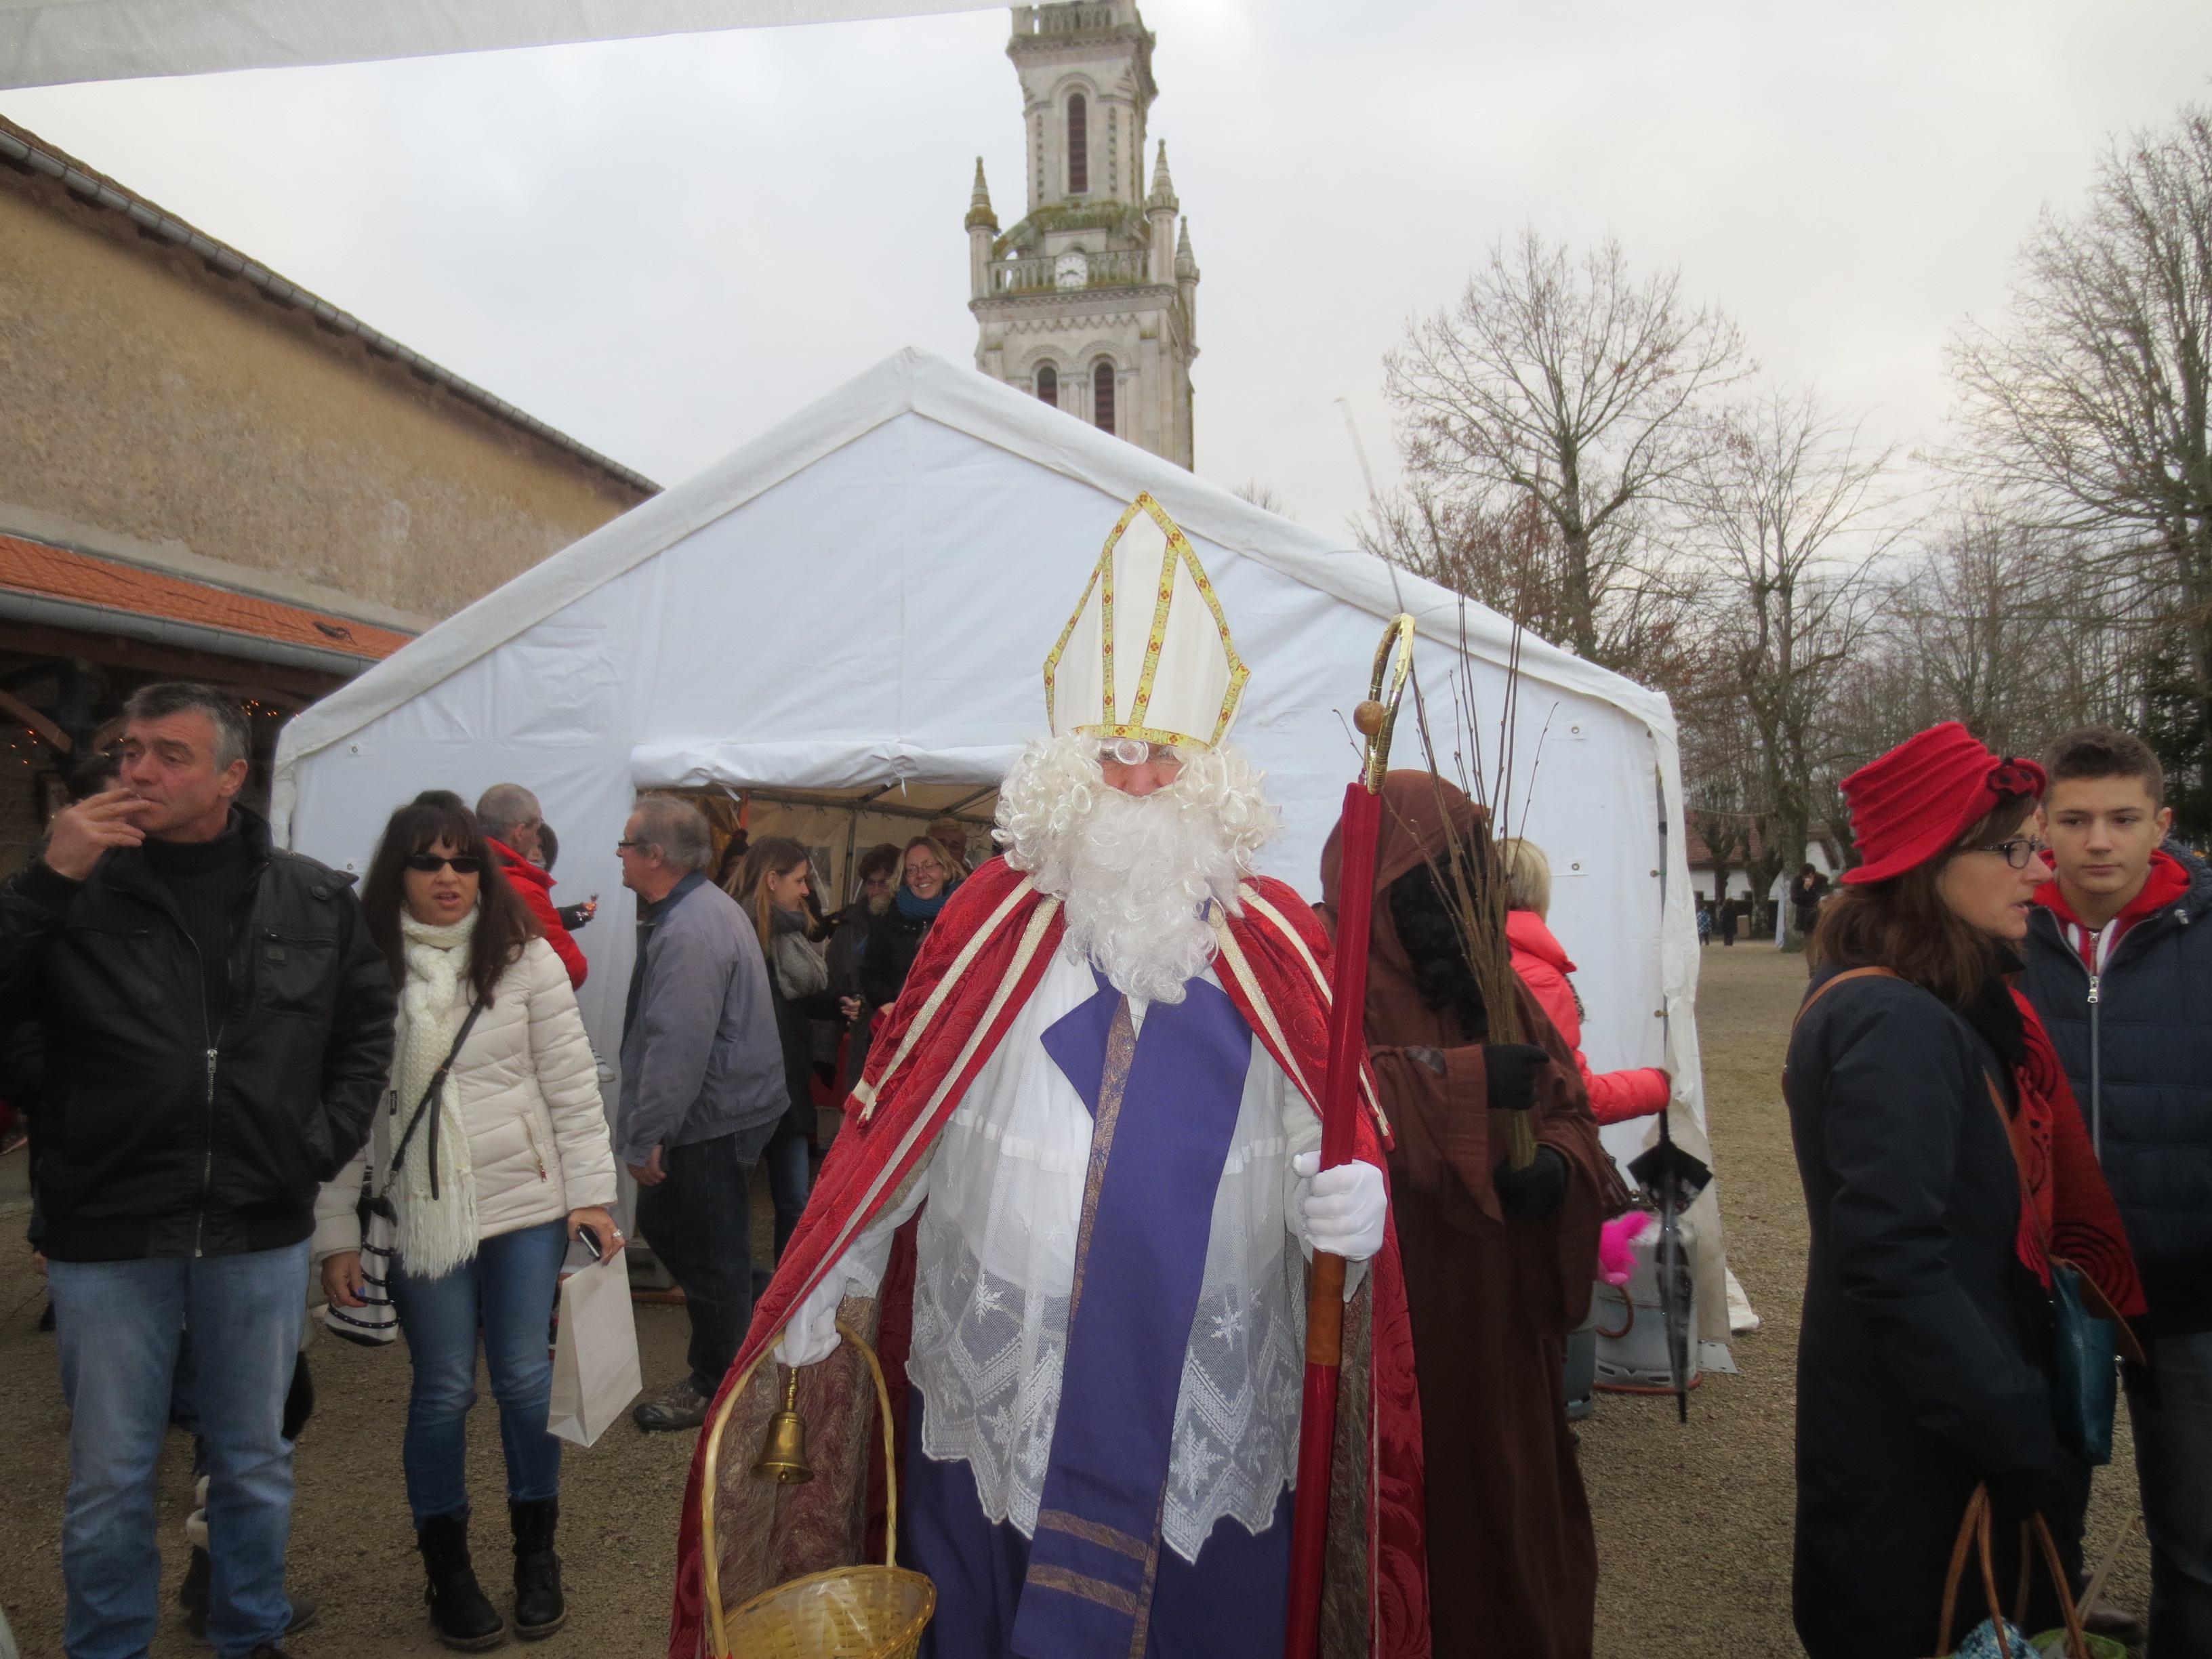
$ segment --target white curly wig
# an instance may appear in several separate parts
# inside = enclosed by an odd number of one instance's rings
[[[1038,890],[1065,902],[1070,951],[1086,955],[1124,994],[1149,1001],[1181,1002],[1186,981],[1205,970],[1216,948],[1206,908],[1215,902],[1237,913],[1237,884],[1250,872],[1252,857],[1276,833],[1279,817],[1265,796],[1261,775],[1231,746],[1188,754],[1175,782],[1146,797],[1131,796],[1105,783],[1096,738],[1071,735],[1032,740],[1001,785],[995,833],[1010,866],[1030,874]]]

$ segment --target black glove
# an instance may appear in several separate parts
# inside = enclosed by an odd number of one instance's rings
[[[2054,1520],[2066,1513],[2066,1496],[2057,1478],[2044,1469],[2014,1469],[1984,1475],[1994,1523],[2000,1526],[2021,1524],[2038,1513]]]
[[[1564,1200],[1568,1183],[1568,1167],[1562,1155],[1550,1146],[1539,1146],[1533,1162],[1526,1169],[1513,1171],[1508,1162],[1502,1162],[1492,1170],[1492,1183],[1504,1216],[1513,1220],[1540,1221],[1556,1213]]]
[[[1486,1044],[1483,1050],[1487,1083],[1487,1107],[1495,1109],[1528,1109],[1535,1104],[1535,1081],[1551,1059],[1546,1049],[1530,1044]]]
[[[581,904],[559,908],[556,913],[563,927],[571,933],[580,930],[592,919],[592,910],[588,907]]]

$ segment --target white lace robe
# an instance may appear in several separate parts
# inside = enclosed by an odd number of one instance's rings
[[[1091,1111],[1042,1045],[1042,1033],[1098,990],[1089,965],[1059,952],[994,1055],[970,1086],[904,1200],[855,1241],[845,1270],[850,1282],[870,1292],[881,1279],[893,1231],[928,1200],[920,1229],[910,1377],[926,1400],[921,1449],[933,1458],[967,1460],[989,1518],[1033,1537],[1059,1399],[1073,1260],[1093,1129]],[[1166,1545],[1193,1561],[1218,1520],[1231,1515],[1255,1534],[1270,1523],[1279,1493],[1295,1474],[1304,1355],[1303,1183],[1290,1172],[1292,1156],[1319,1146],[1318,1118],[1256,1040],[1213,1208],[1202,1288],[1182,1368],[1162,1531]],[[1145,1005],[1131,1003],[1140,1034]]]

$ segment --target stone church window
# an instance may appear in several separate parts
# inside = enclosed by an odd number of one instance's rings
[[[1083,95],[1079,93],[1071,96],[1067,107],[1067,144],[1068,191],[1072,194],[1087,193],[1088,188],[1087,145],[1087,104]]]
[[[1056,407],[1059,401],[1059,392],[1057,371],[1054,364],[1046,362],[1036,368],[1035,377],[1035,394],[1039,399]]]
[[[1093,422],[1097,428],[1110,434],[1116,432],[1115,397],[1115,375],[1113,364],[1102,360],[1095,367],[1093,375]]]

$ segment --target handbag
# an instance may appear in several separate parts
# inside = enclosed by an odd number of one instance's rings
[[[643,1389],[627,1267],[619,1250],[568,1276],[561,1283],[547,1432],[588,1448]]]
[[[2064,1635],[2069,1645],[2057,1649],[2072,1659],[2093,1659],[2093,1650],[2081,1626],[2079,1609],[2047,1522],[2039,1512],[2022,1525],[2023,1559],[2013,1620],[2004,1618],[1996,1583],[1991,1540],[1991,1512],[1985,1485],[1978,1485],[1969,1499],[1946,1576],[1936,1654],[1945,1659],[2037,1659],[2037,1650],[2017,1626],[2027,1619],[2031,1562],[2026,1548],[2032,1533],[2053,1583],[2063,1617]],[[1969,1552],[1977,1553],[1990,1617],[1974,1627],[1955,1649],[1952,1644],[1958,1591]]]
[[[2051,1274],[2051,1303],[2054,1337],[2051,1370],[2051,1395],[2055,1430],[2063,1448],[2092,1466],[2110,1463],[2118,1396],[2117,1360],[2124,1348],[2140,1363],[2141,1346],[2100,1287],[2070,1260],[2053,1253],[2031,1198],[2008,1114],[1996,1079],[1984,1071],[1985,1085],[2020,1172],[2022,1204],[2031,1218]]]
[[[396,1340],[399,1317],[389,1293],[390,1275],[397,1258],[397,1213],[389,1194],[409,1146],[443,1085],[483,1007],[480,1002],[471,1006],[446,1056],[431,1079],[394,1152],[381,1188],[371,1194],[374,1179],[374,1165],[365,1165],[362,1185],[356,1208],[362,1236],[362,1305],[357,1309],[326,1303],[323,1315],[324,1327],[337,1337],[367,1346],[383,1346]],[[434,1117],[431,1132],[433,1195],[437,1191],[434,1159],[439,1127]]]

